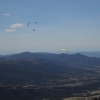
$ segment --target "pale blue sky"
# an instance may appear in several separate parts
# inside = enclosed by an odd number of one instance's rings
[[[0,55],[5,54],[10,54],[23,52],[27,51],[32,52],[59,52],[60,48],[66,48],[69,52],[76,51],[100,51],[100,0],[8,0],[10,1],[4,0],[0,0]],[[27,28],[27,23],[31,21],[37,21],[38,24],[30,24]],[[32,30],[35,29],[35,31]]]

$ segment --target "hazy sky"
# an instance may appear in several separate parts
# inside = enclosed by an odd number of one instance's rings
[[[7,0],[0,0],[0,55],[5,54],[10,54],[28,51],[31,52],[58,52],[62,48],[66,48],[69,52],[76,51],[100,51],[100,0]],[[27,23],[31,21],[37,21],[37,24],[30,24],[27,28]],[[35,31],[32,30],[35,29]]]

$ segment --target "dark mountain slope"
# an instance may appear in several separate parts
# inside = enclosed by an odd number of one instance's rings
[[[70,55],[72,54],[53,54],[49,53],[51,54],[47,53],[48,54],[42,53],[36,53],[24,52],[22,53],[16,54],[3,57],[1,58],[5,59],[16,60],[20,59],[18,60],[29,58],[42,58],[43,59],[52,61],[62,63],[62,62],[65,63],[69,64],[73,64],[78,65],[76,64],[81,65],[86,65],[84,66],[89,65],[91,67],[96,66],[94,65],[99,66],[100,66],[100,58],[92,57],[88,57],[84,55],[78,53],[76,54]]]
[[[70,65],[56,62],[42,59],[38,59],[28,58],[29,59],[13,60],[2,60],[1,58],[0,63],[0,82],[3,84],[13,84],[11,85],[18,84],[24,84],[28,82],[30,83],[30,82],[34,80],[34,84],[37,83],[45,81],[48,81],[48,83],[50,79],[59,79],[61,78],[63,74],[69,75],[70,74],[72,75],[76,73],[77,75],[80,74],[84,74],[84,70],[76,68],[71,67]],[[85,71],[86,73],[90,71]]]
[[[22,57],[20,60],[20,54],[16,57],[14,54],[13,57],[14,57],[13,60],[11,56],[2,59],[1,57],[0,62],[0,92],[1,94],[0,99],[3,100],[9,100],[7,99],[14,100],[41,100],[45,98],[49,98],[52,100],[55,98],[58,100],[60,100],[63,98],[74,96],[81,96],[84,94],[82,93],[87,93],[87,95],[91,95],[86,91],[92,91],[100,88],[100,75],[99,73],[92,70],[83,69],[79,68],[79,66],[81,67],[85,67],[87,66],[83,64],[87,62],[90,66],[95,65],[95,61],[99,66],[99,61],[100,59],[87,57],[83,55],[79,54],[72,55],[60,54],[52,54],[48,55],[40,54],[33,56],[35,54],[28,53],[24,56],[22,56],[25,53],[22,53],[21,58]],[[74,66],[78,66],[78,67],[74,67]],[[64,57],[61,56],[63,55]],[[28,54],[28,58],[27,56]]]

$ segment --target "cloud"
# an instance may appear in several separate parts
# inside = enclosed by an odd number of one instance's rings
[[[14,28],[23,27],[23,24],[19,23],[11,25],[11,28]]]
[[[15,32],[17,30],[11,29],[7,29],[6,32]]]
[[[10,14],[8,13],[3,14],[6,16],[10,16]]]

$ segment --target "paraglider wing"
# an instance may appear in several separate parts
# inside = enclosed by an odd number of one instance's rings
[[[63,51],[68,53],[68,50],[64,49],[60,49],[60,51]]]
[[[36,21],[32,21],[28,23],[27,26],[28,28],[29,24],[34,23],[38,24],[37,23]]]

